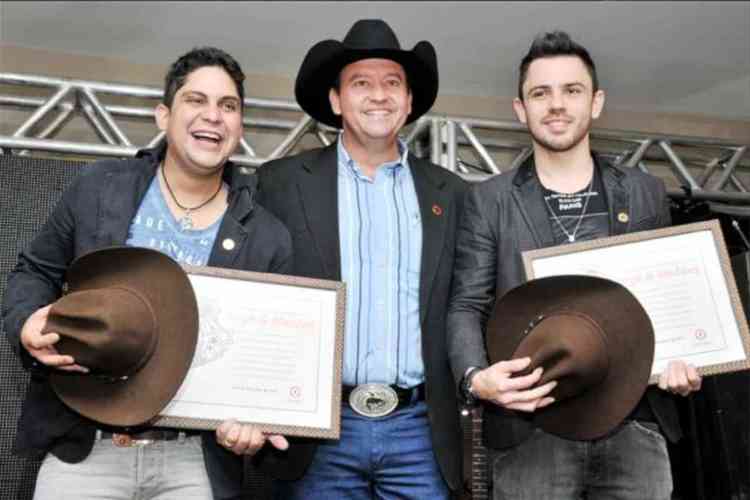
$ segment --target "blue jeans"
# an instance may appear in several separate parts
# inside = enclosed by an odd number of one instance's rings
[[[318,446],[312,462],[302,478],[295,481],[275,481],[275,498],[282,500],[400,499],[437,500],[449,498],[449,491],[442,477],[433,452],[426,403],[418,402],[384,417],[370,418],[358,415],[347,405],[342,405],[341,440],[322,441]]]
[[[537,429],[527,439],[517,446],[504,450],[495,450],[492,455],[493,500],[569,500],[575,499],[600,500],[670,500],[672,488],[672,477],[666,443],[656,424],[627,421],[607,437],[591,441],[575,441],[562,439]]]
[[[204,462],[200,436],[190,436],[183,439],[170,441],[158,441],[151,444],[126,448],[116,447],[110,439],[97,440],[89,456],[80,463],[65,463],[49,453],[44,459],[37,478],[34,500],[126,499],[137,500],[209,499],[213,498]]]

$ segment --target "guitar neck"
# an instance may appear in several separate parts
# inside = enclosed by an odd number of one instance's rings
[[[463,442],[463,461],[465,473],[463,500],[489,500],[490,496],[489,487],[490,481],[488,452],[482,443],[482,412],[481,407],[472,409],[468,414],[462,414]]]

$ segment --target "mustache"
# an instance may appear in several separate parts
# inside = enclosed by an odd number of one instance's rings
[[[562,113],[560,114],[555,114],[547,115],[547,116],[543,118],[542,122],[544,123],[548,123],[548,122],[561,120],[565,121],[570,122],[574,121],[574,118],[566,114]]]

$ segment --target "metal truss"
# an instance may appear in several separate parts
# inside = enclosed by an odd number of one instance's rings
[[[0,146],[4,153],[25,155],[37,151],[98,157],[126,157],[134,155],[140,147],[156,145],[164,136],[154,126],[154,108],[162,96],[162,90],[155,87],[140,86],[9,73],[0,74],[0,109],[32,112],[15,127],[10,135],[0,135]],[[593,129],[591,135],[593,148],[618,164],[652,173],[666,179],[670,196],[750,205],[750,160],[747,155],[748,145],[706,138],[599,129]],[[418,156],[429,156],[432,161],[472,181],[477,181],[513,168],[525,160],[532,152],[530,138],[524,126],[515,122],[429,114],[404,130],[403,138]],[[231,158],[237,164],[252,167],[305,148],[306,138],[312,137],[315,144],[329,145],[335,138],[336,130],[318,123],[302,112],[296,103],[284,100],[245,98],[244,134],[238,153]],[[56,139],[76,116],[86,121],[91,142]],[[135,141],[128,135],[126,124],[136,125],[141,136],[145,129],[150,136],[145,140]],[[261,153],[255,139],[261,135],[274,143],[265,153]]]

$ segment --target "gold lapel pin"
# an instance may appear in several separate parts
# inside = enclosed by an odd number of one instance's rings
[[[437,216],[441,216],[443,212],[442,208],[439,205],[435,204],[432,207],[432,213]]]
[[[625,212],[620,212],[617,217],[619,222],[623,223],[627,223],[629,221],[629,217],[627,213]]]

